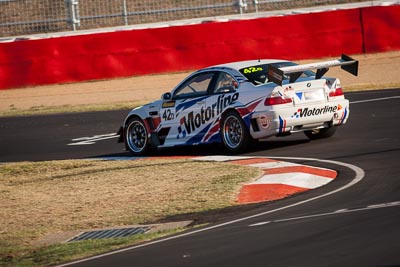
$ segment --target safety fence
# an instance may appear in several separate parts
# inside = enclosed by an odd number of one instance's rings
[[[363,0],[161,0],[47,0],[0,0],[0,37],[4,37],[66,31],[74,31],[109,27],[122,26],[187,19],[259,12],[324,5],[355,2],[359,2]]]

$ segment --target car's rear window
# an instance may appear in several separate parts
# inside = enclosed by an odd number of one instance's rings
[[[239,71],[251,82],[256,85],[264,84],[268,82],[268,66],[271,64],[259,64],[261,65],[256,65],[240,69]],[[276,63],[272,63],[271,65],[278,68],[290,66],[294,66],[298,65],[298,64],[291,62],[278,62]],[[306,71],[299,77],[308,77],[315,76],[315,73],[311,71]],[[289,80],[289,76],[284,76],[284,80]]]

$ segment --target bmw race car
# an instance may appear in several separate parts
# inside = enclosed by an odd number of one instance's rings
[[[212,143],[222,143],[229,152],[236,153],[243,152],[252,141],[263,139],[273,136],[285,136],[292,133],[303,132],[311,139],[316,139],[330,137],[335,133],[336,127],[345,124],[349,116],[349,101],[345,99],[340,81],[336,78],[329,78],[324,76],[330,67],[338,66],[357,77],[359,62],[343,54],[341,59],[300,65],[285,60],[257,60],[236,62],[209,67],[194,72],[181,82],[170,92],[163,94],[161,99],[131,110],[125,119],[119,131],[120,137],[119,142],[124,142],[127,149],[134,155],[142,155],[152,148],[160,148],[184,145],[194,145]]]

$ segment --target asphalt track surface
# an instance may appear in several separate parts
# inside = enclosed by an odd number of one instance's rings
[[[351,101],[349,121],[346,125],[339,128],[334,137],[323,140],[309,141],[302,133],[283,138],[272,138],[245,154],[250,156],[291,157],[285,160],[336,169],[339,173],[339,177],[326,186],[279,201],[249,206],[219,222],[174,237],[75,263],[74,266],[400,266],[400,152],[400,132],[399,121],[400,89],[349,93],[345,96]],[[11,118],[0,118],[0,162],[100,157],[107,156],[128,156],[121,144],[116,144],[116,138],[105,134],[115,133],[127,111],[122,111]],[[172,149],[158,151],[156,155],[217,155],[222,153],[218,146]]]

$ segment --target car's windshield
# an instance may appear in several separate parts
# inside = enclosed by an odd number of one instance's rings
[[[291,62],[276,62],[278,63],[256,65],[244,68],[239,70],[249,81],[256,85],[264,84],[268,82],[268,66],[271,65],[278,68],[290,66],[294,66],[298,65],[298,64]],[[311,71],[304,71],[300,77],[300,78],[309,77],[315,76],[315,73]],[[290,77],[288,75],[284,75],[283,79],[288,81]]]

